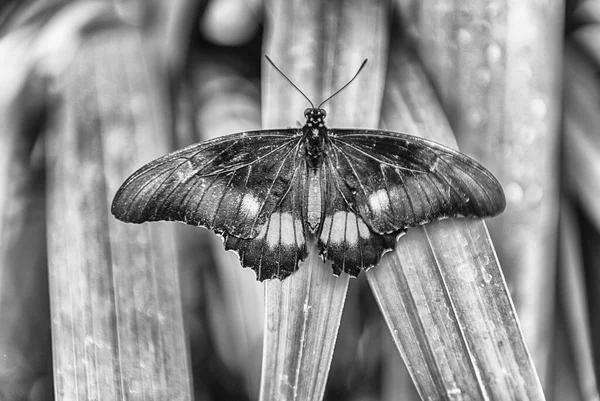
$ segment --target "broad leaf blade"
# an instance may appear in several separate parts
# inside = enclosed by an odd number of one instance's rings
[[[0,84],[4,89],[0,95],[0,322],[0,378],[0,399],[24,399],[52,392],[50,321],[49,312],[48,281],[46,265],[46,234],[43,160],[40,143],[40,130],[44,123],[46,107],[46,80],[34,72],[36,66],[29,57],[28,46],[39,31],[39,25],[0,37],[0,58],[11,61],[0,66]]]
[[[270,32],[265,52],[316,104],[347,82],[364,58],[370,58],[369,66],[350,87],[327,104],[329,126],[355,126],[376,127],[379,116],[379,106],[382,92],[385,51],[387,47],[386,1],[312,2],[276,0],[268,3],[269,27]],[[309,257],[298,270],[282,283],[273,280],[265,283],[266,299],[266,315],[261,400],[320,400],[323,396],[348,284],[348,276],[333,277],[331,266],[320,261],[313,246]],[[310,105],[278,73],[265,63],[263,122],[265,128],[289,126],[302,117],[302,111]]]
[[[116,221],[108,212],[114,193],[130,171],[167,150],[164,133],[168,132],[159,92],[160,78],[143,49],[140,33],[115,23],[109,29],[96,26],[97,30],[84,36],[81,46],[67,70],[56,79],[55,89],[61,101],[53,111],[53,123],[47,137],[48,195],[48,250],[56,399],[122,399],[132,396],[148,399],[188,400],[192,398],[187,352],[180,298],[178,275],[172,230],[166,224],[135,226]]]
[[[483,162],[500,179],[507,196],[507,210],[502,216],[489,222],[489,228],[521,321],[524,334],[543,383],[549,379],[547,366],[551,361],[551,334],[554,298],[556,247],[547,245],[557,243],[558,204],[559,122],[561,110],[561,79],[564,13],[565,1],[557,1],[544,4],[532,1],[473,1],[425,0],[415,7],[418,48],[425,69],[431,78],[463,152]]]
[[[423,399],[453,398],[464,399],[544,399],[541,387],[522,337],[511,300],[485,226],[482,221],[452,219],[409,230],[406,236],[400,239],[395,252],[387,255],[379,266],[367,272],[367,277],[420,394]],[[385,97],[383,118],[387,128],[399,130],[417,127],[419,131],[410,133],[432,137],[429,133],[436,132],[435,140],[453,145],[452,134],[443,118],[431,89],[413,54],[397,41],[392,52]],[[407,114],[396,114],[395,110],[409,110]]]

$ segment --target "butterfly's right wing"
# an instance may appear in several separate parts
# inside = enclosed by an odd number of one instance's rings
[[[334,273],[345,272],[354,275],[378,263],[382,254],[394,248],[397,236],[414,226],[449,217],[489,217],[499,213],[505,208],[505,198],[499,182],[482,166],[465,155],[433,142],[400,133],[368,130],[352,130],[330,129],[328,154],[324,168],[326,177],[325,216],[318,242],[320,254],[333,262]]]
[[[331,144],[335,167],[340,173],[344,188],[353,192],[353,203],[368,226],[377,233],[388,234],[426,223],[449,217],[489,217],[497,215],[504,210],[506,203],[502,187],[496,178],[480,164],[466,155],[429,140],[395,132],[367,130],[341,130],[331,130]]]

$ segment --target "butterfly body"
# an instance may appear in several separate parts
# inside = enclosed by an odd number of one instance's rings
[[[306,187],[308,190],[305,205],[307,227],[310,234],[315,234],[319,228],[322,220],[322,204],[321,171],[324,157],[327,138],[327,128],[324,121],[326,113],[323,109],[315,108],[310,108],[305,110],[304,114],[307,120],[305,124],[302,128],[302,140],[304,147],[305,161],[308,169]]]
[[[306,124],[301,128],[262,130],[234,134],[193,145],[152,161],[133,174],[120,188],[113,201],[112,212],[120,220],[136,223],[160,220],[173,220],[208,228],[223,236],[225,248],[236,251],[243,265],[256,271],[258,279],[284,278],[295,271],[308,254],[308,244],[315,243],[323,260],[331,261],[334,274],[347,273],[354,276],[378,263],[382,254],[394,248],[398,237],[410,227],[449,217],[483,217],[496,215],[504,209],[505,201],[501,186],[488,170],[465,155],[436,143],[408,135],[386,131],[328,128],[325,124],[326,112],[318,107],[305,110]]]

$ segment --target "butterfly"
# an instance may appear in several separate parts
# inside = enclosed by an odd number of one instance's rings
[[[324,261],[331,261],[334,274],[346,273],[353,276],[376,265],[384,253],[394,249],[399,237],[411,227],[451,217],[489,218],[502,212],[506,203],[501,185],[492,174],[472,158],[435,142],[402,133],[377,130],[328,128],[325,123],[326,111],[320,106],[353,81],[365,64],[366,59],[353,79],[317,107],[308,99],[312,106],[304,111],[306,123],[300,128],[258,130],[233,134],[188,146],[150,162],[131,175],[118,190],[112,203],[112,214],[121,221],[135,223],[163,220],[181,222],[210,229],[223,237],[225,249],[236,251],[243,266],[252,268],[260,281],[275,278],[284,279],[299,268],[299,263],[308,257],[309,244],[316,243],[319,254]]]

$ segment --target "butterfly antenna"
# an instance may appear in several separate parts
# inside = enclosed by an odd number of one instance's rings
[[[284,78],[295,88],[305,97],[310,104],[312,108],[314,108],[314,104],[313,103],[297,86],[283,73],[274,63],[266,54],[265,57],[268,61]]]
[[[319,104],[318,108],[321,108],[321,106],[339,93],[348,86],[354,81],[365,66],[368,60],[369,59],[365,59],[352,79],[334,93]]]

